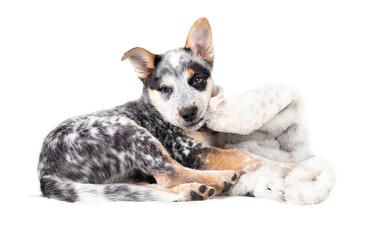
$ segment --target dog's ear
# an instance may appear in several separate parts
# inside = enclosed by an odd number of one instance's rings
[[[210,25],[207,19],[208,18],[202,18],[198,19],[192,26],[188,34],[188,36],[185,44],[185,48],[190,49],[193,53],[195,55],[211,63],[213,63],[214,57],[214,51],[212,39],[212,33]]]
[[[155,59],[155,55],[146,50],[142,48],[137,47],[130,50],[124,54],[121,60],[123,61],[124,60],[129,59],[129,60],[134,68],[137,75],[142,81],[145,81],[147,78],[152,72],[155,67],[154,64]]]

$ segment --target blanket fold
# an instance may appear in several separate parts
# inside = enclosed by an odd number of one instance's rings
[[[266,182],[272,182],[276,187],[280,182],[284,186],[275,189],[284,189],[284,198],[288,202],[294,204],[313,204],[318,203],[326,199],[335,182],[335,176],[332,168],[329,163],[314,156],[310,151],[302,97],[296,89],[283,85],[275,84],[246,92],[225,100],[222,88],[217,86],[209,106],[206,123],[208,128],[222,133],[224,141],[239,149],[243,149],[271,160],[294,163],[298,165],[287,175],[278,174],[276,169],[267,169],[249,174],[250,181],[247,176],[241,177],[240,181],[251,182],[256,178],[256,184],[251,184],[248,188],[247,184],[238,184],[232,191],[232,195],[246,195],[249,190],[266,193],[263,189],[254,189],[264,187],[259,181],[263,172],[272,178],[265,178]],[[273,198],[272,196],[282,196],[278,193],[272,194],[272,191],[266,195],[261,193],[260,197]]]

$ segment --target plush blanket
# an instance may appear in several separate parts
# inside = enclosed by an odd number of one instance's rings
[[[290,87],[282,85],[272,85],[246,92],[230,99],[225,99],[222,88],[216,87],[215,93],[210,103],[206,123],[209,128],[225,135],[222,139],[233,147],[246,150],[253,153],[275,161],[294,163],[298,165],[289,173],[277,167],[267,166],[261,168],[254,172],[250,172],[242,175],[238,183],[231,191],[230,195],[250,195],[284,201],[293,204],[315,204],[321,202],[327,198],[335,182],[335,174],[329,163],[322,159],[314,156],[310,151],[302,99],[299,93]]]

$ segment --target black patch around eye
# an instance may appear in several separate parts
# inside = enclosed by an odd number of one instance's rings
[[[207,83],[207,80],[210,76],[210,70],[200,64],[196,62],[192,62],[194,63],[189,64],[188,68],[192,69],[195,73],[188,81],[188,84],[193,87],[199,91],[204,91],[206,87]],[[196,81],[197,78],[201,78],[201,80],[200,81]]]
[[[161,84],[161,78],[157,76],[155,72],[152,72],[152,73],[147,79],[145,82],[145,86],[150,89],[153,90],[159,91],[161,96],[164,100],[169,100],[172,94],[173,90],[171,87],[167,87],[169,91],[165,91],[161,88],[163,87]]]
[[[196,74],[189,80],[188,84],[196,89],[196,90],[200,91],[204,91],[206,89],[207,81],[207,77],[202,74]],[[198,78],[202,79],[198,81],[195,80]]]

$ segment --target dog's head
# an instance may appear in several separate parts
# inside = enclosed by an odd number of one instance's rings
[[[134,48],[124,54],[122,60],[129,59],[135,69],[137,75],[143,82],[147,90],[147,93],[151,103],[161,114],[165,120],[180,128],[190,131],[199,129],[205,123],[205,116],[209,101],[212,96],[214,89],[214,84],[211,76],[211,72],[213,67],[214,51],[212,41],[212,37],[211,28],[206,18],[201,18],[194,23],[189,32],[184,48],[175,49],[160,55],[153,54],[142,48]]]

